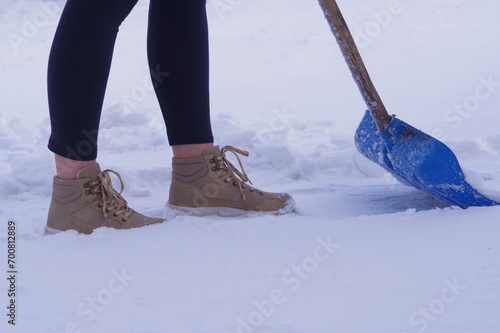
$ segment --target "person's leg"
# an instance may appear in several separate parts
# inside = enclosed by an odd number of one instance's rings
[[[100,116],[107,82],[109,74],[114,46],[119,26],[135,5],[138,0],[68,0],[61,17],[54,39],[49,59],[48,72],[48,94],[51,124],[52,129],[48,146],[50,150],[56,154],[56,165],[57,175],[63,179],[74,179],[78,170],[95,162],[97,154],[97,139]]]
[[[226,157],[226,152],[249,154],[230,146],[214,148],[210,122],[209,103],[209,75],[208,32],[205,0],[151,0],[148,34],[148,57],[152,80],[166,124],[169,141],[174,153],[169,201],[166,206],[165,216],[170,216],[170,209],[201,215],[213,214],[236,215],[250,211],[260,211],[281,214],[290,212],[294,205],[293,199],[287,194],[263,192],[246,184],[249,180],[243,170],[239,173]]]
[[[78,171],[86,167],[96,163],[96,159],[89,161],[79,161],[66,158],[57,154],[54,154],[55,156],[56,174],[59,179],[69,180],[77,178]]]
[[[209,149],[214,147],[213,143],[203,143],[201,144],[194,144],[176,145],[172,147],[173,154],[175,158],[184,159],[199,157],[203,156],[204,152]]]
[[[52,198],[47,218],[46,233],[51,234],[71,229],[83,233],[90,234],[95,229],[103,226],[119,229],[125,229],[163,222],[163,219],[147,217],[132,210],[121,195],[123,187],[119,174],[110,170],[101,171],[100,166],[96,163],[98,126],[109,72],[114,45],[119,26],[134,6],[138,0],[68,0],[62,15],[54,40],[50,55],[48,73],[48,94],[52,130],[48,145],[50,150],[55,153],[57,175],[53,181]],[[117,175],[121,184],[121,190],[117,191],[112,186],[110,173]]]
[[[167,128],[168,138],[175,157],[180,158],[190,158],[202,156],[205,151],[213,146],[213,138],[210,121],[209,96],[209,59],[208,32],[205,0],[151,0],[149,17],[148,38],[148,57],[152,80]]]

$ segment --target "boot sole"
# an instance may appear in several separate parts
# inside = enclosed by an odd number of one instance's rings
[[[55,229],[47,226],[45,226],[45,231],[44,235],[54,235],[60,233],[65,231],[63,230]]]
[[[274,211],[260,211],[246,210],[227,207],[189,207],[172,205],[168,201],[164,207],[164,217],[167,221],[172,219],[179,215],[190,215],[202,217],[205,216],[237,217],[253,214],[285,215],[291,213],[295,210],[295,201],[291,197],[285,204],[284,208]]]

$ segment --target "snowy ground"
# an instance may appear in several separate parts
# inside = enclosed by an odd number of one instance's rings
[[[132,231],[99,230],[89,237],[69,232],[50,237],[42,237],[51,191],[54,159],[46,148],[49,132],[45,82],[47,57],[63,1],[0,0],[0,204],[2,268],[7,273],[7,220],[17,221],[17,326],[7,325],[8,285],[5,277],[1,284],[2,332],[235,332],[276,333],[499,332],[500,295],[500,207],[461,209],[447,206],[421,192],[402,186],[354,150],[353,133],[364,112],[363,104],[316,1],[304,0],[209,1],[213,124],[217,142],[249,150],[252,155],[243,162],[252,181],[262,189],[291,192],[297,202],[297,213],[281,217],[253,215],[236,219],[180,217],[163,224]],[[463,0],[387,1],[337,0],[358,41],[370,73],[390,112],[450,145],[464,167],[477,173],[491,192],[500,189],[500,77],[499,2]],[[145,49],[147,0],[141,0],[120,31],[102,119],[99,160],[102,166],[121,172],[125,182],[125,197],[136,210],[159,217],[168,195],[171,156],[154,93],[148,88]]]

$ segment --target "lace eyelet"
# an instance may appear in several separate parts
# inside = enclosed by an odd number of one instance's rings
[[[123,222],[127,222],[127,219],[123,218],[120,220]]]
[[[98,205],[99,208],[102,208],[103,206],[102,202],[101,204],[100,202]]]
[[[220,168],[217,164],[216,166],[212,167],[212,171],[215,172],[220,170]]]
[[[237,182],[233,182],[234,187],[235,186],[238,186]]]

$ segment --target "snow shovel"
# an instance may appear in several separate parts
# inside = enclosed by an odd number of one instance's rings
[[[384,105],[372,82],[355,43],[341,12],[335,0],[319,0],[322,9],[342,52],[347,64],[368,108],[355,134],[355,141],[357,149],[366,157],[379,165],[396,177],[402,183],[413,186],[430,194],[448,204],[466,208],[472,206],[491,206],[500,204],[486,197],[478,192],[467,182],[457,159],[453,152],[443,143],[389,114]]]

